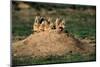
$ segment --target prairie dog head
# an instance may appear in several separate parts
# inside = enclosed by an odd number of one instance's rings
[[[40,16],[36,16],[35,19],[35,23],[39,23],[40,21]]]
[[[61,23],[61,18],[57,18],[55,22],[56,28],[58,28],[60,23]]]
[[[52,18],[50,17],[48,17],[47,20],[48,22],[52,22]]]
[[[45,32],[47,30],[49,30],[50,24],[48,21],[44,21],[44,25],[45,23],[44,28]]]
[[[36,22],[33,24],[33,31],[38,32],[39,30],[39,28],[40,24]]]
[[[65,28],[65,20],[62,20],[60,24],[59,23],[59,27]]]
[[[52,21],[50,24],[50,29],[56,29],[56,27],[54,23]]]
[[[56,28],[57,32],[62,32],[64,30],[65,24],[65,20],[63,19],[64,20],[57,18],[56,21]]]
[[[40,21],[40,16],[36,16],[35,19],[33,26],[33,31],[38,32],[39,31]]]
[[[44,31],[45,24],[45,20],[44,22],[43,20],[39,27],[39,31]]]

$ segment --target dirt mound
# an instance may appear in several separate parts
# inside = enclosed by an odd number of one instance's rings
[[[78,52],[82,52],[80,53],[85,52],[86,52],[92,49],[91,48],[91,47],[81,42],[77,39],[71,36],[66,33],[58,33],[53,30],[49,32],[44,31],[46,32],[44,32],[36,33],[32,34],[25,39],[21,41],[14,43],[13,42],[12,49],[13,56],[18,57],[23,57],[27,56],[34,57],[43,57],[52,56],[56,56],[54,55],[61,56],[69,53]]]

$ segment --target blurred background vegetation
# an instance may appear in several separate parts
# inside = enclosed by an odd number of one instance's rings
[[[50,3],[46,3],[40,2],[42,3],[34,2],[30,2],[16,1],[12,1],[12,31],[13,39],[11,40],[17,41],[15,40],[20,40],[24,38],[32,33],[32,24],[33,26],[35,16],[38,15],[43,16],[47,16],[52,17],[53,21],[54,22],[57,17],[61,17],[61,18],[65,19],[66,22],[64,32],[68,31],[74,35],[75,36],[79,38],[83,38],[82,39],[87,37],[88,38],[95,39],[96,33],[96,6],[82,5],[66,4],[60,4]]]

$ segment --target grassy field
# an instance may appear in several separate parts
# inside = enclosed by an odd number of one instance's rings
[[[75,54],[71,54],[62,56],[50,56],[46,58],[40,58],[42,57],[38,58],[26,57],[14,57],[17,59],[14,59],[12,63],[15,65],[13,66],[20,65],[32,65],[45,64],[49,64],[62,63],[67,63],[80,62],[91,61],[95,61],[96,57],[95,59],[95,54],[92,54],[83,56],[82,54],[76,53]]]
[[[33,5],[30,9],[19,9],[21,10],[12,9],[12,37],[13,35],[12,40],[12,42],[15,42],[23,39],[30,35],[32,32],[33,34],[32,28],[33,22],[34,24],[34,19],[37,13],[38,13],[42,16],[48,16],[53,18],[53,23],[58,16],[64,19],[65,19],[66,22],[64,32],[68,31],[74,35],[76,37],[80,39],[89,38],[87,39],[95,40],[96,38],[96,13],[95,9],[89,8],[82,9],[78,9],[66,8],[67,5],[65,5],[61,7],[51,6],[53,7],[47,8],[44,6],[39,7],[41,8],[36,8],[36,4],[37,5],[36,3],[34,7]],[[86,55],[84,56],[78,53],[79,54],[75,53],[77,54],[72,54],[66,55],[62,57],[63,56],[58,57],[60,56],[48,56],[50,57],[43,59],[45,58],[39,58],[37,59],[29,57],[13,57],[12,63],[15,65],[19,65],[34,64],[42,64],[59,63],[71,62],[88,61],[95,61],[96,59],[96,55],[95,53],[88,55]],[[81,6],[79,7],[82,8],[84,7],[82,6]],[[85,7],[86,7],[88,6],[84,6]]]

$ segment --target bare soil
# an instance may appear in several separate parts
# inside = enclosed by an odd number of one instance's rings
[[[78,53],[78,52],[82,54],[87,54],[95,51],[95,47],[93,45],[96,45],[94,44],[91,46],[90,41],[89,43],[87,39],[86,41],[84,40],[80,40],[72,36],[68,33],[62,33],[64,32],[58,33],[54,30],[50,31],[49,32],[47,31],[46,31],[32,34],[23,40],[16,42],[12,44],[12,55],[15,57],[22,57],[29,56],[34,58],[35,57],[41,57],[56,56],[62,56],[66,54],[73,53]]]

